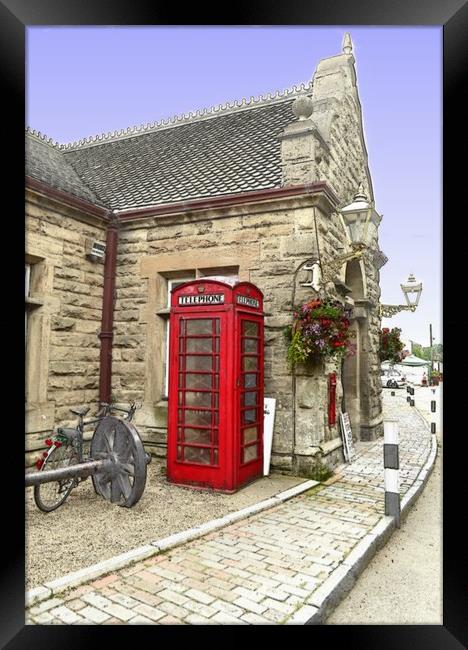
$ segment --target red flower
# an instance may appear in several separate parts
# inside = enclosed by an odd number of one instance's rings
[[[48,455],[48,452],[46,451],[44,451],[42,455],[45,459]]]
[[[47,446],[52,446],[53,443],[51,439],[47,439],[46,438],[45,443]]]
[[[40,458],[38,459],[37,459],[35,464],[38,470],[40,470],[41,469],[44,462],[45,461],[41,458]]]
[[[58,441],[55,441],[55,445],[56,447],[60,447],[62,446],[62,442]]]
[[[388,333],[390,331],[389,328],[383,328],[382,332],[384,333]]]

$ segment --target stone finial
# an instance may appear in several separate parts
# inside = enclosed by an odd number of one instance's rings
[[[353,45],[350,34],[349,33],[345,33],[343,39],[342,45],[342,49],[343,53],[347,54],[351,54],[353,49]]]
[[[362,182],[360,182],[358,188],[357,192],[354,197],[353,201],[367,201],[367,196],[365,192],[364,187]]]
[[[292,110],[294,114],[299,120],[303,120],[307,119],[312,115],[313,109],[313,103],[311,99],[307,96],[297,97],[292,106]]]

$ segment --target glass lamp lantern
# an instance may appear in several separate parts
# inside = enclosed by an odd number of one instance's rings
[[[362,249],[370,245],[370,236],[369,227],[371,223],[377,229],[382,218],[376,211],[372,203],[369,202],[364,190],[361,182],[355,195],[352,203],[342,208],[341,211],[350,239],[352,248],[357,249]]]
[[[418,304],[422,291],[422,283],[416,279],[414,275],[410,273],[408,280],[400,285],[403,293],[405,297],[408,307],[416,308]]]

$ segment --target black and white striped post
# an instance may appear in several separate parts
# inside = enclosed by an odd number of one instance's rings
[[[435,412],[436,414],[436,400],[431,400],[431,413],[435,413],[432,417],[433,418],[431,422],[431,434],[435,434],[436,432],[436,423],[435,421],[436,417]]]
[[[396,526],[400,528],[400,500],[399,477],[399,447],[398,420],[393,418],[384,419],[384,461],[385,483],[385,514],[394,517]]]

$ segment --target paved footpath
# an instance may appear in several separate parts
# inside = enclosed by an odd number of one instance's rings
[[[392,520],[384,515],[383,442],[381,438],[373,443],[359,443],[356,460],[339,468],[338,480],[328,485],[321,484],[309,491],[273,507],[192,541],[155,555],[31,605],[26,612],[26,624],[291,624],[320,623],[327,613],[354,583],[356,578],[392,531]],[[384,394],[384,417],[398,417],[400,424],[400,481],[402,498],[416,484],[421,488],[423,483],[417,477],[430,455],[433,441],[428,427],[416,409],[406,403],[406,393],[396,391],[396,396]]]

